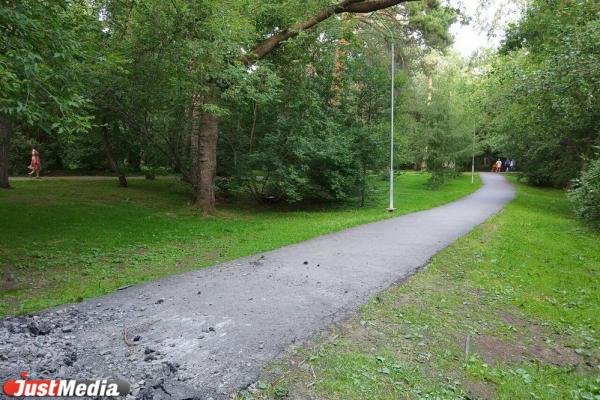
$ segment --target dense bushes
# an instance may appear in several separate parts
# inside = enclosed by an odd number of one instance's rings
[[[577,216],[585,220],[595,227],[600,228],[600,158],[591,162],[587,170],[582,174],[581,178],[575,181],[575,186],[570,192],[569,196],[575,208]]]

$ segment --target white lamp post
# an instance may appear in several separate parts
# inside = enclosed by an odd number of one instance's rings
[[[389,207],[386,209],[391,212],[395,210],[394,203],[394,106],[395,74],[395,42],[393,32],[391,28],[374,12],[369,15],[369,18],[374,17],[388,32],[391,39],[391,101],[390,120],[391,124],[390,141],[390,166],[389,189]]]

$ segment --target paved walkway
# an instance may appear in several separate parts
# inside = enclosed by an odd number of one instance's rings
[[[0,360],[0,377],[26,370],[39,376],[121,377],[133,384],[138,399],[225,399],[234,391],[253,382],[262,368],[296,341],[307,338],[352,313],[372,295],[413,273],[439,251],[497,212],[514,197],[514,188],[500,175],[481,173],[484,186],[475,193],[461,200],[433,209],[346,230],[259,255],[121,290],[114,294],[42,314],[37,321],[12,319],[3,321],[9,333],[0,334],[0,353],[8,356]],[[46,335],[31,336],[31,327],[52,330]]]

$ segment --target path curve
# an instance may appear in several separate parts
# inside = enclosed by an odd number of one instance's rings
[[[34,320],[30,318],[9,318],[1,322],[5,329],[0,329],[0,379],[15,378],[22,369],[34,376],[97,377],[119,377],[131,382],[137,399],[226,399],[230,393],[255,381],[262,367],[281,354],[294,342],[306,338],[351,314],[371,296],[414,272],[439,251],[497,212],[515,196],[515,190],[501,175],[485,173],[481,175],[484,185],[477,192],[458,201],[436,208],[345,230],[262,254],[124,289],[111,295],[47,311]],[[41,336],[37,331],[51,331]]]

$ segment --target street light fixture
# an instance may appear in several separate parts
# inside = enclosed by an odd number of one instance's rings
[[[390,161],[389,194],[389,206],[386,211],[392,212],[395,210],[394,205],[394,128],[394,107],[395,73],[395,41],[392,29],[378,16],[376,12],[373,12],[367,17],[376,19],[387,31],[389,33],[391,45],[391,105],[390,118],[391,122],[390,145]]]

